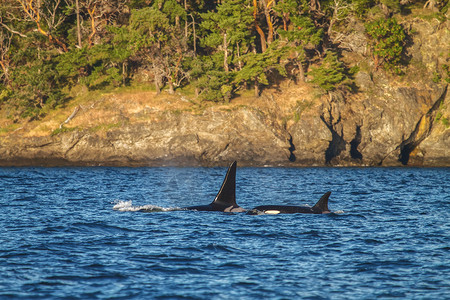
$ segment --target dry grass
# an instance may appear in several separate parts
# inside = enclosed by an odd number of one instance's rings
[[[279,90],[271,89],[264,90],[260,97],[254,97],[250,91],[245,91],[235,98],[229,104],[206,102],[202,102],[196,98],[177,94],[171,95],[166,92],[159,94],[153,91],[125,89],[103,94],[98,92],[79,92],[77,96],[63,107],[51,111],[42,119],[33,121],[21,120],[15,123],[12,119],[8,119],[6,111],[0,109],[0,137],[14,133],[19,133],[24,136],[46,136],[61,130],[61,123],[65,130],[84,129],[103,131],[129,123],[146,122],[152,122],[165,112],[189,112],[195,114],[201,114],[205,109],[210,108],[220,110],[231,110],[243,107],[247,107],[257,109],[277,119],[280,123],[294,119],[294,114],[300,102],[304,101],[311,102],[314,91],[312,87],[306,84],[300,85],[286,82]],[[68,122],[64,123],[75,110],[78,110],[75,116]]]

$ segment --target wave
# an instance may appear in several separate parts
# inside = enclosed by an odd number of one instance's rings
[[[113,207],[114,211],[115,210],[126,212],[133,212],[137,211],[146,212],[160,212],[173,211],[184,210],[181,208],[177,207],[173,207],[167,208],[149,204],[147,205],[137,206],[133,206],[132,201],[132,200],[128,201],[116,200],[115,202],[114,200],[115,205]]]

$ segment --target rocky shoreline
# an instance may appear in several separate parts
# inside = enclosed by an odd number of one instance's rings
[[[391,88],[362,99],[348,99],[336,97],[324,97],[300,111],[297,119],[281,124],[276,113],[245,106],[227,110],[217,107],[210,107],[201,113],[183,112],[163,112],[150,121],[124,124],[98,133],[88,129],[78,129],[57,134],[34,137],[12,134],[0,139],[0,166],[202,166],[227,165],[230,161],[237,160],[241,166],[278,166],[293,167],[316,166],[407,166],[450,167],[450,128],[436,116],[450,115],[450,94],[447,86],[436,86],[432,89],[426,88],[422,89],[401,87]],[[386,99],[387,92],[391,96]]]

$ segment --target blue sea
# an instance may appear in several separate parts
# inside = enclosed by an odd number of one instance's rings
[[[450,168],[242,168],[237,166],[237,203],[245,208],[266,204],[313,205],[325,191],[332,191],[328,207],[335,213],[323,215],[296,214],[248,215],[244,213],[200,212],[176,209],[183,207],[210,203],[218,192],[226,172],[225,167],[203,168],[183,168],[169,167],[147,168],[0,168],[0,299],[375,299],[450,299]]]

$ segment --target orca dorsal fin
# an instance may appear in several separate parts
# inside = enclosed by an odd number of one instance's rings
[[[228,207],[230,206],[237,207],[236,200],[236,195],[235,191],[236,185],[236,171],[237,163],[235,160],[229,167],[224,180],[220,189],[214,200],[211,204],[214,205],[219,205]]]
[[[318,213],[329,212],[328,205],[328,201],[329,197],[331,194],[331,192],[330,191],[325,193],[313,207],[312,209],[314,213]]]

